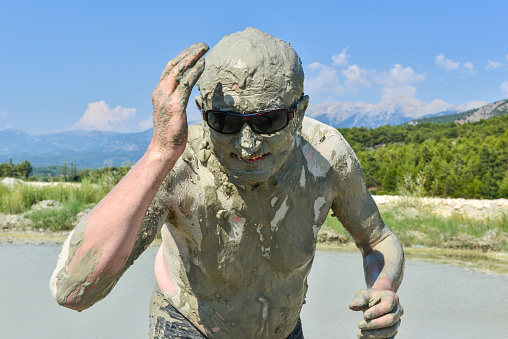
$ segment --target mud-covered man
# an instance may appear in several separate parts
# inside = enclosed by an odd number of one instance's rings
[[[303,71],[299,57],[288,43],[255,29],[249,28],[244,31],[226,36],[203,58],[209,47],[202,43],[193,44],[168,63],[153,94],[153,138],[145,154],[122,180],[79,224],[64,244],[50,284],[51,291],[60,304],[79,311],[87,308],[107,295],[124,272],[161,231],[163,241],[155,260],[156,287],[151,299],[150,336],[156,338],[303,338],[300,315],[307,288],[307,278],[315,253],[317,232],[331,209],[355,241],[364,258],[364,270],[367,288],[359,291],[349,307],[353,310],[362,310],[364,318],[359,325],[358,338],[389,338],[396,335],[403,311],[395,294],[402,280],[404,261],[400,243],[383,222],[376,206],[365,185],[361,167],[353,151],[337,130],[303,116],[310,100],[303,93]],[[203,115],[203,124],[187,127],[186,108],[191,90],[198,80],[199,95],[196,102]]]

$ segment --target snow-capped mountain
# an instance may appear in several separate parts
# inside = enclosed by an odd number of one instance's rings
[[[72,131],[35,136],[29,135],[19,130],[11,129],[0,130],[0,163],[8,162],[11,157],[14,163],[19,163],[28,159],[34,167],[57,165],[72,162],[79,168],[100,168],[106,166],[119,166],[125,163],[134,163],[142,156],[149,144],[153,134],[151,129],[144,132],[127,134],[96,131]],[[390,98],[375,105],[362,103],[355,103],[327,102],[308,106],[307,115],[335,127],[376,127],[388,124],[395,125],[411,121],[420,118],[434,117],[466,111],[460,114],[460,123],[474,121],[491,117],[497,114],[504,114],[508,109],[508,99],[484,106],[486,103],[482,101],[473,101],[456,107],[441,100],[435,100],[430,103],[426,103],[407,96]]]
[[[326,102],[314,105],[310,104],[306,114],[308,116],[335,127],[359,127],[361,126],[374,128],[385,125],[398,125],[419,118],[440,115],[453,114],[481,107],[487,104],[487,102],[481,101],[474,101],[463,104],[459,106],[455,106],[438,99],[428,103],[416,99],[409,96],[396,96],[383,101],[375,105],[356,102],[358,103]]]

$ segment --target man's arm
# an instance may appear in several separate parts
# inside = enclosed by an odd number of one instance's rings
[[[198,43],[186,49],[174,59],[168,63],[152,96],[154,132],[152,140],[145,154],[105,198],[100,201],[71,234],[65,243],[59,256],[57,267],[50,282],[50,289],[59,304],[80,311],[89,307],[109,293],[120,277],[132,262],[149,244],[154,238],[167,214],[167,210],[155,201],[150,205],[163,181],[169,173],[185,148],[187,139],[187,130],[186,107],[191,90],[204,69],[204,61],[202,57],[209,47],[202,43]]]
[[[397,332],[403,310],[399,303],[396,293],[402,281],[404,268],[404,256],[402,248],[398,240],[383,222],[377,207],[366,187],[362,170],[358,160],[348,144],[347,149],[335,169],[338,176],[336,196],[332,206],[334,213],[352,237],[362,254],[365,278],[368,289],[359,291],[350,306],[353,311],[364,310],[364,318],[359,324],[358,338],[393,338]]]

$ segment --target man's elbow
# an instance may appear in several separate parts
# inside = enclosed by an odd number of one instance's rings
[[[88,308],[93,305],[87,305],[79,302],[69,301],[68,299],[62,298],[55,296],[55,299],[59,305],[76,311],[80,312]]]
[[[52,279],[50,282],[50,290],[55,300],[59,305],[79,312],[88,308],[92,306],[95,303],[89,298],[84,298],[83,296],[86,286],[76,286],[75,288],[71,288],[60,282],[57,287],[57,283]]]
[[[363,256],[364,257],[368,256],[373,250],[377,248],[383,243],[389,243],[395,248],[401,247],[399,242],[396,236],[385,226],[382,231],[378,233],[375,237],[370,237],[362,238],[361,241],[356,242],[356,245],[360,250]]]

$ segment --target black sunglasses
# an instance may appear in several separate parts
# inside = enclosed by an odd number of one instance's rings
[[[290,121],[294,118],[294,114],[297,109],[299,103],[303,97],[303,94],[292,109],[281,109],[247,114],[215,110],[204,110],[204,106],[202,102],[202,112],[203,118],[207,123],[209,127],[218,132],[224,134],[232,134],[240,132],[244,124],[246,122],[253,132],[260,134],[273,134],[287,127]]]

